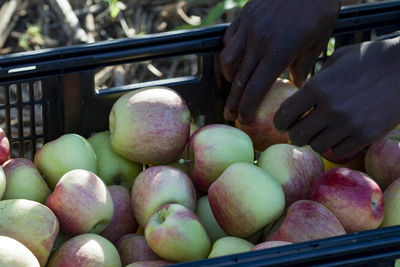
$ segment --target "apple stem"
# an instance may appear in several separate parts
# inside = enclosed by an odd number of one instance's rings
[[[193,163],[193,160],[189,160],[181,158],[182,159],[179,159],[178,163],[182,165],[187,165],[185,164]]]

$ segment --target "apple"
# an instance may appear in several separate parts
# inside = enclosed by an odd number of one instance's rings
[[[193,171],[191,176],[197,188],[201,191],[207,192],[212,183],[218,178],[227,167],[236,162],[241,162],[254,163],[254,151],[252,142],[249,136],[243,131],[231,126],[222,124],[211,124],[200,128],[195,132],[194,132],[189,141],[188,148],[189,158],[193,160]]]
[[[208,258],[212,258],[222,256],[234,254],[247,252],[251,250],[254,246],[254,244],[244,239],[232,236],[226,236],[224,237],[219,238],[221,239],[216,240],[211,249],[211,251],[208,257]]]
[[[253,251],[266,249],[274,247],[282,246],[286,245],[293,244],[292,242],[284,241],[267,241],[260,243],[254,246],[250,251]]]
[[[286,207],[287,207],[296,200],[308,198],[310,189],[312,184],[324,171],[324,166],[321,157],[313,151],[311,147],[307,146],[300,147],[289,144],[275,144],[270,146],[264,151],[260,155],[257,162],[257,165],[265,170],[282,185],[285,196]]]
[[[138,224],[135,219],[131,209],[131,199],[129,191],[125,187],[118,185],[112,185],[108,187],[113,203],[114,207],[114,214],[110,223],[100,234],[101,235],[106,238],[114,244],[121,237],[126,234],[135,233],[138,227]]]
[[[256,112],[254,119],[249,124],[240,124],[236,119],[235,125],[249,135],[254,144],[254,149],[258,151],[263,151],[271,145],[279,143],[289,143],[289,138],[287,133],[281,133],[276,130],[274,126],[273,121],[276,112],[279,108],[282,102],[299,90],[293,83],[285,79],[278,78],[269,90],[261,102]]]
[[[385,227],[389,226],[400,225],[400,212],[399,214],[400,206],[400,177],[393,182],[385,189],[383,194],[384,198],[385,212],[384,218],[380,227]]]
[[[333,153],[332,148],[321,154],[323,158],[324,158],[331,162],[338,164],[344,164],[349,163],[359,156],[361,152],[357,152],[342,156],[337,156]]]
[[[18,241],[12,238],[4,236],[0,236],[0,266],[9,267],[41,267],[38,261],[32,252],[28,248]]]
[[[3,169],[6,176],[6,187],[4,195],[4,199],[26,199],[36,201],[44,204],[47,198],[51,193],[51,191],[39,172],[36,168],[32,161],[24,158],[15,158],[7,161],[3,164]]]
[[[295,243],[297,243],[347,234],[340,222],[330,210],[320,203],[310,200],[298,200],[291,204],[283,221],[280,225],[276,232],[269,236],[267,241],[285,241]]]
[[[6,188],[6,176],[2,167],[0,165],[0,200],[2,199]]]
[[[143,261],[162,260],[159,256],[153,252],[147,243],[144,235],[138,234],[127,234],[118,239],[115,245],[119,253],[123,267],[133,262],[139,261]]]
[[[165,266],[173,264],[173,263],[168,261],[162,260],[154,260],[152,261],[140,261],[134,262],[126,266],[127,267],[158,267]]]
[[[104,181],[106,185],[111,185],[115,184],[124,186],[130,190],[132,189],[133,182],[136,177],[143,169],[143,164],[134,162],[127,159],[123,157],[114,151],[111,146],[110,139],[110,135],[109,131],[105,131],[101,132],[98,132],[88,138],[88,142],[92,145],[97,157],[97,175]]]
[[[207,195],[200,197],[197,201],[196,213],[198,216],[202,224],[206,230],[212,244],[219,238],[227,236],[227,235],[219,225],[213,213],[212,212]]]
[[[111,145],[113,149],[124,157],[133,161],[148,164],[166,164],[175,160],[183,150],[188,140],[190,132],[190,112],[183,98],[176,92],[170,88],[162,87],[151,87],[138,90],[130,91],[119,98],[114,104],[109,116],[109,127],[111,138]]]
[[[148,244],[153,251],[162,258],[168,261],[179,262],[188,261],[206,258],[210,251],[211,244],[208,236],[197,215],[191,210],[180,204],[166,204],[159,208],[150,218],[145,228],[145,237]]]
[[[10,158],[10,153],[11,153],[10,149],[10,145],[9,140],[6,135],[6,134],[2,128],[0,128],[0,165],[1,165]]]
[[[383,191],[395,180],[400,177],[400,166],[399,162],[400,154],[400,128],[396,128],[388,133],[387,135],[380,139],[372,143],[368,148],[365,157],[365,167],[366,173],[372,177],[378,184]]]
[[[52,249],[55,240],[59,231],[59,224],[57,219],[53,212],[47,207],[39,202],[23,199],[14,199],[10,200],[4,200],[0,201],[0,236],[7,236],[18,241],[27,247],[35,256],[39,262],[40,266],[45,266]]]
[[[261,229],[278,218],[284,210],[285,204],[285,198],[283,190],[279,183],[263,169],[249,163],[239,162],[231,164],[210,187],[208,193],[208,197],[211,209],[218,223],[225,232],[229,235],[244,238],[248,237]]]
[[[383,194],[377,183],[365,174],[361,172],[347,168],[333,168],[323,173],[313,184],[310,193],[310,199],[319,202],[329,209],[339,220],[347,232],[355,232],[374,229],[380,225],[384,217],[384,199]]]
[[[95,174],[89,171],[80,169],[76,169],[68,172],[61,177],[54,190],[46,201],[46,205],[52,210],[59,220],[61,231],[72,236],[90,232],[96,234],[102,232],[111,221],[114,213],[114,205],[110,193],[102,180]]]
[[[69,266],[107,266],[118,267],[122,266],[118,251],[112,243],[100,235],[91,233],[78,235],[73,237],[64,243],[50,258],[47,267]]]
[[[95,152],[89,142],[82,136],[75,134],[64,134],[59,138],[45,144],[35,153],[34,162],[35,166],[44,177],[47,183],[51,189],[54,189],[56,185],[62,176],[69,171],[76,169],[84,169],[96,173],[97,169],[97,161]]]
[[[179,169],[169,166],[153,166],[141,172],[137,177],[132,187],[131,200],[131,205],[133,213],[139,225],[144,228],[148,220],[156,210],[164,204],[173,203],[180,203],[194,212],[196,205],[196,194],[194,186],[188,175]]]

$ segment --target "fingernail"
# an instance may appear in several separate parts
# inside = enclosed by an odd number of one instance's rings
[[[225,120],[230,121],[234,121],[234,119],[235,119],[233,115],[228,108],[225,107],[224,110],[224,116]]]

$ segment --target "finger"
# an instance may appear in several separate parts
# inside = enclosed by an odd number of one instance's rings
[[[304,88],[298,91],[290,97],[285,100],[281,105],[274,117],[273,123],[276,129],[280,132],[285,132],[298,120],[307,112],[311,110],[316,104],[312,97],[311,97]]]
[[[231,40],[234,36],[239,28],[239,17],[237,17],[231,22],[224,35],[223,39],[224,45],[227,45]]]
[[[311,140],[318,134],[328,127],[327,122],[324,118],[323,114],[317,106],[315,109],[314,109],[306,115],[292,125],[289,130],[289,137],[291,144],[298,146],[308,145]]]
[[[342,129],[341,129],[334,127],[329,127],[322,131],[311,140],[309,144],[313,149],[315,151],[318,153],[323,153],[327,151],[334,146],[339,143],[348,136],[348,133]]]
[[[279,47],[276,49],[268,49],[269,51],[265,52],[263,58],[258,65],[247,83],[239,103],[238,111],[239,123],[246,124],[252,121],[259,105],[264,98],[266,94],[276,80],[288,66],[292,60],[293,56],[297,54],[295,50],[295,45],[290,44],[290,46],[279,44],[272,44],[271,47]]]
[[[345,46],[335,50],[332,55],[328,58],[324,64],[323,63],[322,69],[324,69],[328,68],[338,61],[343,55],[347,54],[350,50],[355,49],[351,46]]]
[[[355,153],[359,152],[360,151],[366,147],[371,143],[373,139],[363,139],[356,135],[352,135],[347,137],[337,144],[332,147],[332,151],[336,156],[341,157]]]
[[[253,72],[259,62],[258,57],[256,50],[251,47],[245,50],[250,54],[244,56],[242,63],[239,70],[235,76],[234,80],[233,80],[231,89],[229,94],[226,100],[224,114],[224,118],[229,121],[230,120],[235,120],[237,116],[238,110],[238,104],[243,94],[244,89],[249,78]]]
[[[222,50],[219,57],[221,71],[227,81],[232,82],[241,63],[244,52],[246,47],[247,33],[243,30],[239,30],[235,35],[232,40],[232,41],[227,44]]]
[[[294,84],[299,87],[303,87],[304,83],[312,69],[320,54],[326,47],[329,39],[329,35],[322,41],[316,42],[308,48],[300,53],[296,59],[290,64],[289,71],[290,77]]]

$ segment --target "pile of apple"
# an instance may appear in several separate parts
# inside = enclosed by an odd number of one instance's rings
[[[272,123],[273,117],[280,104],[298,89],[287,80],[278,79],[266,96],[257,112],[255,120],[250,124],[233,126],[226,124],[194,125],[188,106],[178,93],[166,87],[154,87],[126,93],[115,102],[109,116],[109,130],[94,133],[87,139],[77,134],[65,134],[53,141],[44,144],[36,153],[33,161],[22,158],[10,158],[10,147],[4,131],[0,132],[0,266],[159,266],[275,247],[400,224],[400,129],[394,129],[385,137],[371,145],[365,152],[338,159],[330,152],[319,155],[308,146],[298,147],[289,143],[288,135],[276,132]]]

